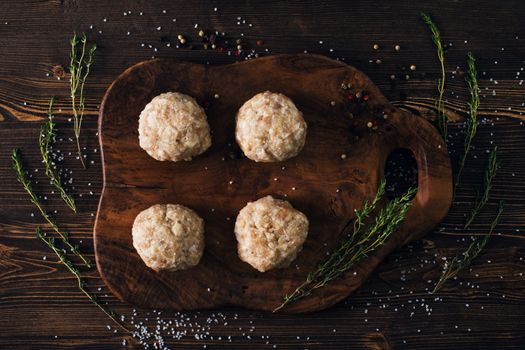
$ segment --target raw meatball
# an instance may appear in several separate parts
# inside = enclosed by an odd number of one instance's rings
[[[300,152],[305,143],[307,125],[301,113],[290,99],[282,94],[267,91],[256,95],[242,105],[237,114],[236,133],[236,138],[239,145],[248,158],[257,162],[276,162],[285,160],[295,156]]]
[[[184,160],[188,161],[207,150],[211,144],[210,128],[204,111],[192,97],[177,92],[168,92],[155,97],[146,105],[139,118],[139,145],[152,157],[161,161],[177,161]]]
[[[304,214],[297,210],[287,201],[275,199],[269,195],[254,202],[249,202],[238,214],[235,225],[235,233],[238,244],[238,254],[240,259],[248,263],[256,269],[262,272],[275,268],[283,268],[289,266],[301,250],[308,233],[309,222]]]
[[[175,204],[157,204],[139,213],[135,219],[132,230],[133,245],[145,264],[155,271],[166,270],[180,270],[189,268],[198,264],[202,256],[204,248],[204,221],[192,210],[184,206]]]

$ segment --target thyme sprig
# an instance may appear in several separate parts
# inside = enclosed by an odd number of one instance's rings
[[[39,145],[40,151],[44,165],[46,174],[50,179],[53,186],[58,190],[61,197],[68,206],[76,213],[76,207],[74,199],[72,195],[66,192],[59,175],[55,167],[51,158],[51,152],[50,148],[55,136],[55,125],[53,121],[53,112],[54,98],[51,98],[49,102],[48,115],[48,121],[41,127],[39,135]]]
[[[478,82],[477,77],[477,71],[475,63],[475,59],[472,53],[468,51],[467,58],[467,70],[466,81],[471,97],[468,103],[469,111],[469,117],[466,122],[467,126],[466,134],[464,142],[464,146],[463,153],[460,159],[454,187],[454,196],[459,185],[462,172],[463,171],[466,159],[472,147],[472,143],[477,131],[477,114],[480,103]]]
[[[85,32],[79,37],[75,32],[70,41],[71,48],[69,69],[70,73],[70,92],[74,121],[74,131],[77,147],[77,153],[84,169],[87,168],[86,167],[80,145],[80,139],[81,127],[84,114],[85,106],[84,86],[91,69],[96,49],[96,45],[93,45],[87,50],[87,38]]]
[[[480,237],[476,237],[472,243],[469,246],[466,251],[455,256],[451,262],[447,264],[439,280],[436,284],[432,292],[433,293],[437,292],[438,290],[442,288],[446,281],[456,276],[461,270],[470,265],[483,249],[487,243],[493,231],[499,222],[499,220],[504,208],[504,203],[500,200],[496,216],[491,223],[488,234]]]
[[[483,182],[482,193],[475,202],[473,207],[466,221],[464,228],[469,227],[481,210],[488,202],[490,193],[492,189],[494,179],[500,166],[500,162],[497,158],[497,146],[491,150],[489,156],[489,160],[484,172],[484,177]]]
[[[440,64],[441,70],[441,78],[437,82],[437,87],[438,95],[436,99],[435,104],[437,110],[438,116],[437,120],[438,128],[442,135],[443,139],[447,140],[446,139],[448,131],[448,124],[447,126],[448,119],[445,110],[445,106],[443,98],[445,86],[445,67],[444,52],[443,47],[441,41],[440,33],[437,27],[433,21],[430,16],[423,12],[421,12],[421,16],[423,20],[428,26],[432,34],[432,39],[436,47],[437,55]]]
[[[374,198],[371,202],[366,201],[362,209],[356,210],[356,219],[354,223],[354,229],[353,233],[343,240],[341,244],[330,256],[326,261],[318,265],[316,270],[308,274],[306,280],[290,294],[285,296],[282,303],[273,310],[275,312],[292,303],[308,295],[314,290],[323,287],[353,267],[360,261],[385,243],[392,233],[395,232],[399,225],[405,217],[411,203],[411,200],[417,189],[411,189],[404,195],[393,200],[380,210],[373,223],[363,232],[361,232],[365,224],[365,220],[376,207],[378,203],[383,196],[385,189],[385,182],[382,181]]]
[[[27,178],[26,172],[23,166],[21,157],[18,149],[13,149],[12,154],[13,169],[15,170],[17,176],[17,180],[21,183],[26,192],[29,194],[31,202],[37,207],[42,216],[59,236],[70,252],[79,257],[87,267],[91,267],[90,261],[80,253],[77,245],[73,245],[70,241],[67,233],[63,233],[55,222],[45,210],[37,195],[33,190],[31,181]]]
[[[46,233],[38,227],[36,230],[36,236],[44,242],[56,254],[59,259],[73,275],[77,278],[78,282],[78,287],[90,300],[94,304],[101,310],[116,324],[120,327],[127,332],[131,332],[127,328],[122,325],[117,319],[117,315],[113,312],[111,312],[101,305],[97,298],[86,290],[86,283],[77,267],[76,267],[56,245],[53,237],[47,237]]]

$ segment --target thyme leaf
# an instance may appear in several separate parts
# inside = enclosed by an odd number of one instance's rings
[[[18,149],[13,149],[12,154],[13,169],[14,169],[17,176],[17,180],[21,183],[26,192],[29,194],[31,202],[36,206],[42,216],[59,236],[70,252],[79,257],[87,267],[91,267],[89,260],[80,253],[77,246],[72,244],[70,241],[67,233],[63,233],[55,222],[45,210],[38,196],[33,189],[31,181],[27,178],[26,172],[23,166],[21,157]]]
[[[472,53],[468,51],[467,58],[467,72],[466,81],[471,97],[468,103],[469,111],[469,117],[466,123],[467,125],[466,136],[465,136],[463,153],[460,159],[458,170],[456,176],[453,195],[455,196],[458,186],[459,188],[460,179],[465,163],[467,157],[472,147],[472,143],[477,131],[477,114],[480,103],[478,82],[477,77],[477,71],[475,63],[475,59]]]
[[[436,47],[437,55],[440,64],[441,72],[441,77],[437,81],[437,87],[438,95],[436,99],[435,104],[437,111],[438,115],[437,120],[437,125],[440,132],[444,140],[446,140],[448,131],[448,124],[447,126],[448,119],[445,110],[445,106],[443,98],[445,86],[445,67],[444,52],[443,47],[441,41],[440,33],[437,27],[433,21],[430,16],[423,12],[421,12],[421,16],[423,20],[428,26],[432,34],[432,39]]]
[[[85,103],[84,86],[90,72],[94,59],[94,54],[96,50],[96,45],[93,45],[87,50],[87,37],[85,33],[82,33],[79,38],[75,32],[73,36],[70,40],[71,51],[70,56],[70,64],[69,68],[70,74],[70,93],[73,113],[74,127],[74,131],[77,148],[77,154],[85,170],[86,167],[80,145],[80,136],[85,107]]]
[[[472,243],[469,246],[466,251],[455,256],[451,262],[447,264],[440,278],[436,284],[432,293],[436,292],[442,288],[446,281],[456,276],[461,270],[470,265],[483,249],[487,243],[493,231],[499,222],[499,220],[504,208],[504,203],[500,200],[497,213],[491,224],[488,234],[480,237],[476,237]]]
[[[365,220],[376,208],[385,191],[385,181],[383,180],[380,184],[376,194],[372,202],[366,201],[361,209],[355,211],[356,216],[353,233],[344,239],[336,250],[330,254],[329,258],[318,266],[316,270],[308,274],[306,280],[290,294],[285,296],[282,303],[273,310],[275,312],[292,303],[308,295],[313,291],[326,285],[331,281],[337,278],[350,269],[357,263],[384,244],[387,240],[396,230],[405,217],[408,210],[411,204],[411,200],[417,189],[411,188],[406,194],[391,201],[383,208],[379,212],[372,224],[363,231],[365,224]]]
[[[45,168],[45,173],[50,179],[53,186],[58,190],[61,197],[68,206],[76,213],[76,207],[74,199],[72,195],[67,193],[62,183],[59,175],[55,167],[51,158],[51,152],[50,148],[55,136],[55,125],[53,121],[53,110],[54,98],[51,98],[49,102],[48,117],[48,121],[41,127],[39,135],[39,145],[40,151]]]
[[[478,197],[466,221],[464,228],[469,227],[479,213],[487,203],[489,199],[490,192],[492,189],[494,179],[500,166],[500,162],[497,158],[497,146],[490,151],[487,167],[485,168],[484,175],[482,191],[482,195]]]
[[[36,230],[36,236],[40,239],[56,254],[60,261],[76,278],[78,282],[78,286],[81,291],[88,297],[90,301],[94,304],[101,310],[116,324],[124,330],[129,333],[131,332],[123,325],[117,320],[116,315],[108,310],[103,306],[99,302],[96,297],[87,291],[86,286],[85,280],[83,279],[79,270],[66,256],[55,244],[53,237],[47,237],[46,233],[44,232],[38,227]]]

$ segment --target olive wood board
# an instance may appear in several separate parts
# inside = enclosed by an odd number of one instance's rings
[[[428,121],[392,106],[367,76],[352,66],[322,56],[301,54],[272,56],[221,66],[210,66],[168,59],[158,59],[141,62],[125,70],[109,87],[102,101],[99,118],[99,134],[103,163],[103,187],[94,230],[94,241],[97,266],[104,281],[119,299],[144,308],[183,310],[218,308],[222,306],[237,306],[271,312],[281,303],[284,295],[293,291],[329,252],[336,248],[352,226],[354,210],[373,197],[384,174],[386,158],[396,149],[408,149],[414,154],[418,168],[418,192],[404,222],[386,243],[335,281],[279,311],[292,313],[309,312],[324,309],[346,298],[359,288],[387,255],[398,247],[424,235],[444,218],[451,204],[452,190],[452,172],[446,146],[436,129]],[[261,273],[239,259],[237,252],[234,225],[237,214],[247,203],[267,195],[288,200],[297,209],[305,213],[310,222],[309,233],[302,250],[289,267]],[[179,203],[194,209],[205,221],[205,250],[200,264],[185,271],[154,271],[146,267],[133,247],[131,231],[134,219],[139,212],[156,203]],[[189,162],[158,162],[140,148],[138,140],[138,120],[141,111],[153,97],[168,91],[182,92],[195,98],[205,109],[212,132],[212,147]],[[256,163],[246,158],[236,144],[234,136],[236,113],[242,104],[256,94],[267,90],[283,93],[292,99],[303,114],[308,126],[306,144],[298,156],[279,163]]]

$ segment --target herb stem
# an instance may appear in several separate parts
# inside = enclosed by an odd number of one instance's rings
[[[504,203],[500,200],[497,214],[491,223],[489,231],[487,235],[482,236],[482,238],[476,237],[467,249],[467,250],[460,255],[459,254],[454,257],[450,264],[446,265],[445,269],[435,286],[432,293],[435,293],[442,288],[446,281],[456,276],[461,270],[470,265],[472,261],[476,258],[486,245],[493,231],[499,222],[499,220],[504,208]]]
[[[68,206],[76,213],[76,207],[74,199],[72,195],[67,193],[63,186],[59,175],[54,166],[50,156],[51,152],[50,148],[55,136],[53,117],[53,112],[54,98],[51,98],[49,102],[48,115],[48,121],[41,127],[39,135],[39,145],[40,151],[45,168],[45,173],[50,179],[53,186],[58,190],[61,197]]]
[[[63,242],[72,253],[79,257],[88,268],[92,267],[89,260],[80,253],[77,246],[74,246],[69,240],[68,235],[62,232],[58,226],[46,211],[32,187],[31,181],[27,177],[18,149],[13,149],[12,154],[13,168],[16,173],[18,181],[20,182],[27,193],[29,194],[31,202],[35,205],[43,217],[60,237]]]
[[[477,131],[477,114],[480,103],[478,82],[477,77],[477,71],[475,63],[475,59],[472,53],[468,51],[467,58],[467,72],[466,81],[471,97],[468,103],[469,111],[469,117],[467,121],[467,127],[464,145],[463,153],[460,159],[458,171],[456,177],[453,194],[454,198],[460,182],[460,178],[465,164],[466,159],[472,147],[472,143]]]
[[[318,265],[316,270],[308,274],[306,280],[300,285],[290,294],[285,296],[282,303],[274,309],[274,312],[278,311],[287,305],[300,299],[308,295],[314,290],[323,287],[331,281],[339,277],[354,266],[355,264],[385,243],[386,241],[397,228],[404,218],[411,204],[411,200],[417,189],[411,189],[404,195],[389,202],[386,207],[380,210],[373,223],[362,234],[361,230],[364,226],[364,221],[377,206],[385,191],[385,181],[383,180],[379,186],[375,196],[371,203],[366,201],[361,209],[355,211],[356,216],[353,233],[344,239],[341,244],[329,257],[326,261]]]
[[[484,178],[483,183],[482,194],[476,201],[465,223],[464,228],[469,227],[474,220],[487,203],[488,202],[490,193],[492,189],[494,179],[500,166],[500,162],[497,158],[497,146],[491,150],[489,156],[489,160],[486,168],[484,172]]]
[[[90,71],[93,61],[96,45],[91,46],[86,55],[87,38],[84,32],[79,39],[75,32],[70,42],[71,47],[70,60],[70,92],[74,121],[74,132],[76,140],[77,150],[78,156],[84,169],[86,169],[84,158],[80,144],[80,139],[81,127],[84,114],[85,106],[84,86]],[[80,44],[80,56],[78,47]]]
[[[438,95],[435,103],[438,115],[437,121],[438,127],[441,133],[444,140],[446,140],[448,131],[448,119],[445,110],[445,106],[443,98],[444,94],[445,84],[445,67],[444,52],[441,40],[440,33],[437,27],[433,21],[430,16],[423,12],[421,12],[421,16],[424,21],[428,26],[432,34],[432,39],[436,47],[437,55],[440,64],[441,72],[441,77],[442,78],[438,79],[437,85]]]
[[[84,280],[81,276],[80,272],[58,247],[54,243],[54,238],[47,238],[46,234],[40,228],[36,228],[36,236],[46,243],[47,246],[52,249],[59,259],[62,264],[77,278],[78,284],[79,289],[88,297],[90,301],[94,304],[102,311],[116,324],[124,330],[129,333],[130,331],[116,319],[116,315],[108,310],[103,306],[99,302],[95,296],[94,296],[86,290],[86,284]]]

